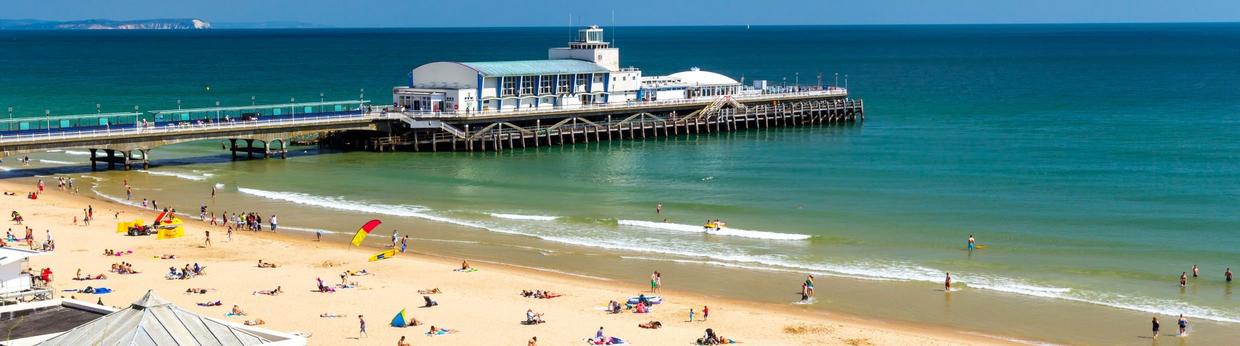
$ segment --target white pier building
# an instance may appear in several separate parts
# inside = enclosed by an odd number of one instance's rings
[[[745,93],[740,83],[729,77],[695,68],[667,76],[643,76],[639,68],[620,68],[620,51],[603,40],[603,30],[596,25],[579,30],[577,41],[569,42],[567,47],[549,48],[547,60],[468,62],[433,62],[414,68],[410,74],[410,84],[393,88],[393,107],[400,111],[466,114],[549,109],[569,109],[595,105],[617,105],[629,103],[715,97]]]

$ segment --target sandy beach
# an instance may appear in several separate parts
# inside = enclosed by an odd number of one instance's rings
[[[62,296],[123,307],[151,288],[178,305],[206,315],[239,322],[262,319],[270,329],[310,333],[310,344],[394,344],[403,335],[414,344],[435,345],[482,344],[522,344],[537,336],[540,345],[582,344],[602,326],[606,335],[623,338],[633,345],[692,344],[708,327],[725,337],[751,345],[793,345],[820,344],[877,345],[994,344],[1006,341],[957,333],[940,328],[862,319],[850,316],[796,311],[787,307],[717,298],[675,290],[674,286],[659,292],[667,300],[648,314],[609,314],[602,310],[610,300],[621,301],[642,292],[641,278],[626,282],[489,263],[471,262],[478,272],[455,272],[462,259],[438,257],[419,253],[419,244],[411,244],[412,250],[387,261],[367,262],[376,249],[351,247],[348,243],[296,239],[268,232],[237,231],[227,240],[224,228],[187,220],[186,237],[161,241],[153,237],[129,237],[115,232],[117,212],[121,219],[152,219],[154,212],[69,194],[52,188],[35,201],[24,197],[34,186],[19,180],[0,181],[0,190],[16,192],[18,196],[4,196],[4,205],[23,214],[38,243],[45,239],[45,230],[52,230],[57,250],[31,259],[31,268],[52,267],[55,286]],[[347,277],[359,286],[325,294],[315,291],[317,277],[330,284],[340,283],[342,271],[364,269],[372,275]],[[164,279],[169,268],[196,264],[207,266],[206,274],[186,280]],[[401,309],[424,325],[402,328],[390,327],[389,322]],[[89,226],[72,224],[89,204],[95,208],[95,221]],[[528,308],[544,314],[546,323],[530,326],[521,324]],[[521,290],[546,290],[564,295],[553,299],[524,298]],[[111,288],[113,292],[102,296],[62,291],[90,286]],[[128,262],[140,273],[123,275],[108,272],[112,263]],[[438,288],[442,293],[429,295],[440,304],[426,309],[418,290]],[[73,279],[79,268],[83,274],[107,274],[107,280],[79,281]],[[426,336],[430,325],[460,331],[449,335]],[[638,328],[640,322],[661,321],[663,328],[655,330]],[[359,338],[358,315],[365,317],[368,335]],[[121,256],[104,256],[105,248],[134,252]],[[247,313],[243,316],[225,316],[234,304]],[[254,293],[279,287],[284,293],[273,296]],[[205,294],[185,294],[188,288],[208,288]],[[222,306],[202,307],[195,303],[219,300]],[[258,268],[258,260],[277,264],[279,268]],[[702,321],[701,306],[710,306],[709,320]],[[698,310],[695,322],[687,322],[690,308]],[[212,245],[206,247],[204,231],[210,229]],[[24,227],[10,224],[19,237]],[[326,312],[344,317],[320,318]],[[160,255],[176,255],[176,259],[159,259]]]

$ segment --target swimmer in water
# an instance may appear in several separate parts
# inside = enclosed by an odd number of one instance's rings
[[[945,287],[945,291],[951,292],[951,283],[952,279],[951,278],[950,272],[946,272]]]
[[[1194,263],[1191,270],[1193,274],[1193,278],[1195,278],[1199,277],[1199,269],[1197,265],[1195,264]]]
[[[1187,281],[1187,274],[1186,272],[1182,272],[1182,274],[1180,277],[1180,287],[1186,287]]]

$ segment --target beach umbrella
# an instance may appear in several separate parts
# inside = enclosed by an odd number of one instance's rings
[[[377,228],[382,222],[378,220],[370,220],[363,225],[358,231],[354,237],[351,243],[355,246],[360,246],[365,237],[373,230]]]

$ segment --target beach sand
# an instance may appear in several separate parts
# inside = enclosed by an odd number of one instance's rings
[[[1,196],[5,209],[21,211],[39,243],[45,239],[45,230],[51,230],[57,246],[55,252],[31,258],[30,268],[52,267],[56,290],[106,286],[114,291],[103,296],[59,291],[59,295],[123,308],[150,289],[187,310],[236,322],[258,318],[266,321],[265,329],[307,332],[312,345],[367,344],[394,344],[403,335],[414,345],[522,345],[536,335],[540,345],[580,344],[603,326],[607,336],[617,336],[637,345],[687,345],[703,335],[706,328],[748,345],[911,345],[1004,344],[1008,341],[928,326],[864,319],[848,315],[801,311],[790,306],[739,301],[673,290],[659,292],[667,300],[649,314],[607,314],[602,310],[610,300],[622,301],[647,289],[643,277],[624,282],[493,263],[471,262],[478,272],[454,272],[462,260],[416,253],[423,244],[410,244],[414,250],[384,261],[367,262],[378,249],[352,247],[338,240],[318,242],[266,232],[236,231],[229,242],[224,228],[186,219],[186,237],[160,241],[152,237],[129,237],[116,233],[115,212],[120,212],[120,220],[153,219],[155,212],[56,191],[53,186],[36,201],[24,198],[34,185],[18,180],[0,181],[0,190],[16,192],[17,196]],[[374,275],[348,277],[361,286],[330,293],[315,292],[315,277],[331,284],[339,283],[342,271],[363,269]],[[207,266],[206,275],[186,280],[165,280],[168,268],[196,264]],[[388,324],[401,309],[425,325],[394,329]],[[520,297],[521,290],[547,290],[565,295],[551,300]],[[416,290],[438,288],[444,293],[431,295],[441,305],[422,309],[423,297]],[[95,208],[95,220],[90,226],[72,225],[88,204]],[[111,263],[128,262],[141,273],[126,275],[108,273]],[[531,326],[522,325],[527,308],[544,314],[547,323]],[[78,268],[85,274],[108,274],[107,281],[72,281]],[[454,335],[425,336],[430,325],[458,330]],[[637,324],[653,320],[662,321],[662,330],[640,329]],[[369,336],[358,338],[358,315],[364,315]],[[109,257],[102,255],[103,249],[132,250],[133,254]],[[281,287],[285,293],[273,297],[253,292]],[[237,304],[248,316],[225,317],[232,306]],[[207,294],[185,294],[187,288],[210,288]],[[701,306],[710,306],[710,320],[701,322]],[[280,265],[273,269],[256,267],[259,259]],[[689,308],[698,309],[697,322],[687,322]],[[223,306],[201,307],[195,303],[220,300]],[[10,223],[5,226],[21,237],[23,227]],[[204,246],[204,231],[210,229],[212,246]],[[336,313],[346,317],[322,319],[321,313]],[[178,256],[173,260],[157,259],[166,253]]]

